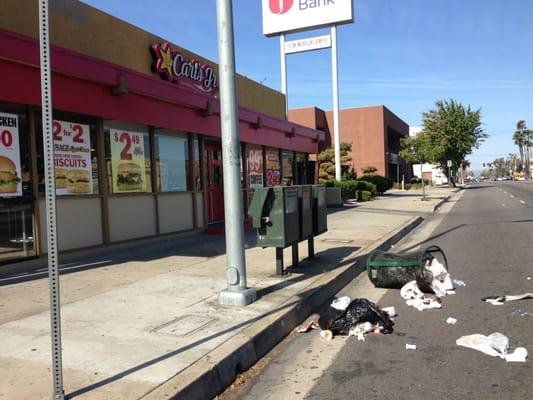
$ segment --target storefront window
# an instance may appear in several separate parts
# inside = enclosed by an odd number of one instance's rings
[[[112,193],[152,192],[151,176],[150,141],[148,127],[140,125],[117,121],[106,121],[104,126],[107,178],[109,190]]]
[[[99,190],[98,183],[98,168],[96,146],[96,131],[93,117],[86,116],[54,110],[52,130],[54,141],[54,167],[56,191],[56,195],[83,195],[98,194]],[[41,114],[39,110],[35,115],[37,147],[37,161],[39,185],[39,193],[44,196],[45,190],[44,157],[43,147],[42,126]]]
[[[266,158],[266,180],[267,178],[266,186],[272,186],[281,184],[281,165],[279,155],[279,151],[276,149],[267,149],[265,154]]]
[[[282,183],[285,185],[294,185],[293,176],[293,171],[294,153],[289,151],[282,151]]]
[[[187,135],[167,132],[158,131],[155,135],[155,153],[157,172],[157,181],[158,191],[163,192],[174,192],[191,190],[191,185],[189,181],[189,161],[188,140]]]
[[[307,176],[306,165],[307,155],[302,153],[296,153],[296,183],[300,185],[302,184],[306,184],[307,183],[306,174]]]
[[[246,149],[247,169],[249,186],[251,188],[262,187],[264,186],[263,177],[263,151],[261,148],[248,146]]]
[[[33,222],[33,201],[31,179],[31,162],[29,125],[26,106],[0,102],[0,264],[9,262],[16,258],[32,256],[35,254],[34,247]]]

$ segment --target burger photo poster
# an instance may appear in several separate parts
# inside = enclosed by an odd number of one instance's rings
[[[56,195],[70,195],[93,194],[92,171],[90,133],[89,126],[77,123],[54,120],[53,125],[54,151],[54,163],[56,191]]]
[[[146,192],[146,173],[145,160],[144,137],[144,133],[112,129],[110,129],[110,140],[112,169],[113,189],[113,193],[136,192]]]
[[[19,143],[18,116],[14,114],[0,113],[0,197],[14,197],[22,195],[21,180],[20,148]]]

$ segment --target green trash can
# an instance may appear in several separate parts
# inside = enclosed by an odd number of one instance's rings
[[[445,254],[439,246],[432,245],[411,253],[389,253],[379,250],[374,251],[367,259],[367,270],[369,279],[376,287],[385,288],[400,288],[407,283],[411,281],[416,280],[419,286],[422,291],[431,290],[431,282],[433,278],[431,272],[424,267],[428,261],[431,262],[435,257],[448,271],[448,264]]]
[[[299,239],[304,240],[312,236],[313,232],[313,220],[312,185],[300,185],[295,187],[299,188],[298,189],[298,197],[299,219]]]

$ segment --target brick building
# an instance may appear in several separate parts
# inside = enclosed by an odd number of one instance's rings
[[[403,174],[407,180],[411,177],[411,167],[399,156],[400,144],[400,138],[409,136],[409,126],[402,120],[383,105],[345,109],[340,111],[340,132],[341,142],[347,142],[352,144],[351,161],[352,166],[359,176],[362,174],[362,168],[366,166],[372,166],[376,167],[380,175],[388,176],[396,182],[401,181]],[[319,130],[324,131],[326,135],[325,146],[332,146],[333,124],[333,111],[325,111],[315,107],[307,108],[293,109],[289,111],[289,119],[293,122]]]

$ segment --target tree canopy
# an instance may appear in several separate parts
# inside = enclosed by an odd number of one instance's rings
[[[400,154],[406,161],[413,163],[431,163],[438,164],[447,175],[447,161],[451,159],[455,171],[461,164],[465,165],[467,156],[480,145],[487,136],[482,127],[481,116],[481,110],[472,110],[470,106],[465,106],[453,99],[439,100],[435,102],[435,108],[423,113],[423,130],[416,138],[404,138],[401,143],[402,147]]]

